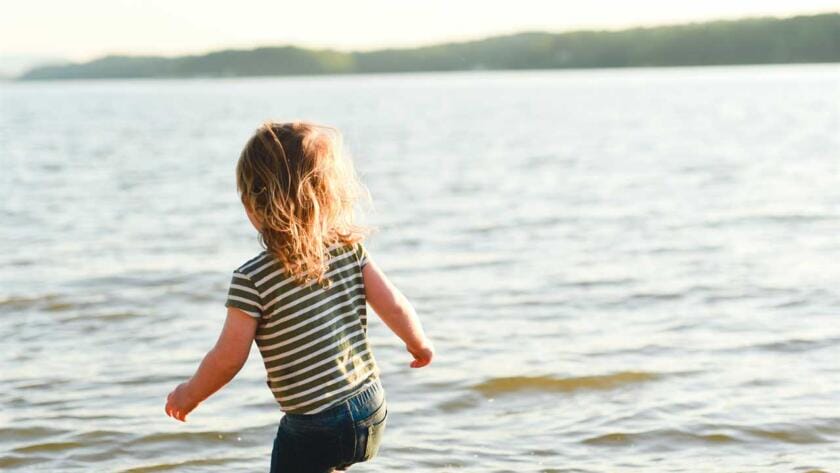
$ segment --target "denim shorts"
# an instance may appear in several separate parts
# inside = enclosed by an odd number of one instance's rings
[[[317,414],[285,414],[281,420],[274,443],[271,460],[271,473],[324,473],[331,472],[335,469],[345,469],[353,464],[369,460],[377,454],[386,425],[387,409],[384,390],[378,378],[371,385],[348,399]]]

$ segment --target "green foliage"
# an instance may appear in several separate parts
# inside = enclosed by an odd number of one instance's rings
[[[225,50],[202,55],[173,58],[110,56],[87,63],[35,68],[24,74],[20,79],[48,79],[259,76],[428,71],[537,69],[748,64],[840,62],[840,14],[833,13],[784,19],[764,18],[713,22],[617,31],[585,31],[553,34],[536,32],[488,38],[483,40],[406,49],[390,49],[367,52],[342,52],[330,50],[311,50],[294,47],[266,47],[250,50]]]

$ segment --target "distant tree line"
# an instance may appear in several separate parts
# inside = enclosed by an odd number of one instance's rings
[[[86,63],[36,67],[19,77],[25,80],[50,79],[269,76],[432,71],[544,69],[707,65],[840,62],[840,12],[782,19],[762,18],[609,31],[583,31],[553,34],[534,32],[488,38],[481,40],[406,49],[389,49],[366,52],[343,52],[331,50],[311,50],[291,46],[258,48],[251,50],[226,50],[199,55],[170,58],[130,56],[109,56]]]

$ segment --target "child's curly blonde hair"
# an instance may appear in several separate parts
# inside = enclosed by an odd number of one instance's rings
[[[368,197],[366,190],[359,183],[350,160],[342,151],[341,135],[335,128],[303,122],[278,123],[267,122],[260,126],[244,147],[236,167],[237,188],[244,206],[259,223],[261,244],[281,262],[288,274],[301,284],[316,282],[322,286],[330,283],[325,276],[329,255],[326,248],[336,244],[354,244],[363,240],[370,229],[354,224],[354,205],[360,197]]]

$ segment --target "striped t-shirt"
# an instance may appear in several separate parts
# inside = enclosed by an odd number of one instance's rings
[[[367,341],[366,301],[362,269],[367,262],[367,254],[362,244],[337,246],[327,248],[330,255],[327,277],[333,282],[326,290],[316,283],[302,285],[294,281],[275,257],[264,251],[234,271],[225,306],[237,308],[260,320],[255,337],[267,371],[267,383],[284,412],[299,414],[314,414],[345,400],[365,388],[378,377],[379,371]]]

